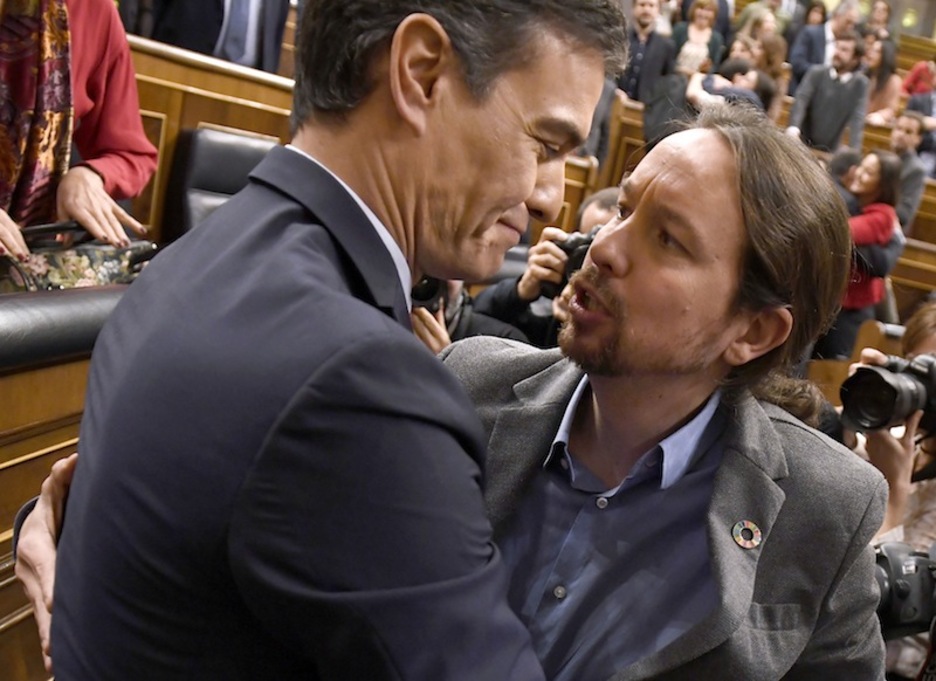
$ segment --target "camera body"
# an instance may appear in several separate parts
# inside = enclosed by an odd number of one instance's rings
[[[936,562],[934,555],[935,544],[928,554],[915,550],[908,544],[896,542],[886,542],[875,547],[876,568],[875,575],[881,593],[877,612],[884,638],[888,640],[928,631],[936,613]]]
[[[561,282],[557,284],[552,282],[544,282],[541,287],[541,295],[547,298],[554,298],[559,295],[568,283],[570,277],[581,268],[589,247],[592,243],[597,230],[593,230],[587,234],[578,232],[572,233],[562,242],[555,242],[568,256]]]
[[[414,309],[420,307],[425,308],[434,315],[440,308],[447,293],[447,282],[433,277],[425,276],[412,289],[411,294],[412,304]]]
[[[924,432],[933,432],[936,427],[936,355],[922,354],[910,360],[895,356],[889,356],[884,366],[861,367],[841,385],[840,395],[843,407],[843,421],[847,427],[860,432],[899,425],[918,409],[924,412],[919,428]]]

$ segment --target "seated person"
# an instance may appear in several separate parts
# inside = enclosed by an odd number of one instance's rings
[[[533,345],[544,348],[557,346],[559,325],[564,316],[563,306],[567,299],[565,292],[561,291],[551,299],[542,297],[543,285],[549,283],[556,287],[562,282],[569,256],[557,243],[565,242],[570,235],[557,227],[546,227],[537,244],[530,248],[526,268],[520,277],[502,280],[479,293],[474,302],[474,310],[512,325],[522,331]],[[577,222],[577,233],[588,234],[610,220],[617,210],[618,188],[611,187],[594,192],[580,205]]]
[[[482,335],[487,335],[528,342],[526,335],[518,329],[504,322],[476,311],[472,299],[461,280],[442,281],[425,277],[421,283],[429,282],[430,289],[427,296],[420,297],[420,285],[413,288],[413,307],[411,319],[414,332],[426,345],[431,351],[437,354],[454,342],[465,338]]]
[[[120,247],[130,244],[124,227],[142,235],[147,230],[114,201],[138,195],[156,169],[157,152],[144,135],[132,62],[126,37],[114,3],[109,0],[53,0],[45,3],[2,3],[2,48],[8,57],[0,62],[0,79],[5,85],[0,98],[5,119],[17,123],[3,126],[0,136],[0,160],[5,171],[0,175],[0,252],[25,260],[29,251],[20,231],[21,226],[74,219],[97,239]],[[69,168],[73,142],[82,158],[81,164]],[[62,86],[63,82],[71,82],[71,92]]]

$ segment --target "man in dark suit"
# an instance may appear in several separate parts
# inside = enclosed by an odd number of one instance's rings
[[[121,12],[127,31],[169,44],[209,55],[217,56],[249,66],[276,73],[278,67],[289,4],[289,0],[219,0],[151,0],[147,2],[121,2]],[[223,48],[224,39],[235,28],[232,19],[239,10],[255,13],[254,28],[249,34],[253,46],[246,61],[238,57],[233,58]]]
[[[462,389],[409,329],[409,283],[423,275],[480,280],[494,273],[533,217],[554,220],[562,202],[564,157],[584,141],[604,78],[623,66],[627,36],[615,1],[536,0],[530,3],[384,0],[320,0],[306,5],[300,29],[292,146],[275,148],[253,172],[247,187],[152,262],[123,298],[96,342],[77,464],[59,549],[51,638],[57,677],[64,679],[543,679],[526,631],[505,603],[506,576],[483,509],[480,484],[484,450],[480,426]],[[27,587],[40,616],[45,606],[35,582]]]
[[[642,159],[621,189],[618,217],[600,230],[576,278],[558,350],[543,351],[502,339],[476,338],[454,345],[442,355],[466,387],[481,416],[490,442],[486,503],[505,561],[511,568],[510,604],[528,626],[547,677],[554,681],[727,679],[884,680],[884,646],[876,613],[879,598],[871,540],[883,518],[887,484],[876,470],[793,415],[814,420],[823,401],[814,384],[789,378],[787,373],[838,308],[851,266],[848,222],[830,180],[809,152],[752,111],[717,105],[703,112],[695,128],[666,137]],[[777,221],[774,206],[783,206],[783,220]]]
[[[645,103],[649,102],[653,94],[655,85],[661,77],[673,73],[675,60],[675,48],[671,39],[654,31],[660,11],[659,0],[633,0],[634,23],[629,30],[630,58],[627,67],[618,81],[618,86],[629,98]]]
[[[789,60],[792,72],[789,91],[789,95],[794,95],[801,81],[811,66],[823,64],[831,66],[836,37],[853,33],[862,16],[857,0],[841,0],[834,10],[826,23],[818,26],[806,26],[798,34],[790,50]]]

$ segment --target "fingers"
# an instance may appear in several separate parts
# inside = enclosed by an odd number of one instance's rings
[[[50,649],[49,629],[51,620],[52,596],[54,590],[56,549],[53,539],[44,523],[41,513],[37,513],[38,503],[37,508],[27,516],[20,531],[15,569],[16,576],[21,582],[34,611],[47,668],[51,667],[51,662],[48,658]]]
[[[411,321],[415,335],[434,353],[438,354],[452,342],[444,322],[444,312],[440,309],[435,316],[427,309],[419,307],[414,309],[411,314]]]
[[[62,179],[57,194],[58,217],[63,220],[70,219],[76,220],[80,224],[96,239],[116,246],[125,247],[130,243],[123,227],[126,226],[140,235],[147,233],[145,227],[126,212],[105,192],[102,179],[92,170],[86,167],[79,166],[69,170]]]
[[[5,211],[0,210],[0,255],[8,254],[21,261],[25,260],[28,255],[29,251],[21,232],[20,228]]]
[[[546,282],[561,283],[569,256],[552,240],[541,241],[530,249],[526,267],[517,286],[517,291],[520,298],[525,301],[532,301],[540,296],[542,283]],[[557,232],[565,236],[565,232],[556,228]]]

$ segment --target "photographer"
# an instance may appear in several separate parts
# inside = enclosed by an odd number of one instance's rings
[[[883,473],[888,482],[889,496],[884,522],[874,541],[878,543],[886,541],[906,542],[917,550],[926,552],[936,540],[936,480],[927,478],[914,483],[912,476],[932,460],[936,451],[936,433],[920,433],[919,426],[923,411],[917,411],[905,420],[903,433],[886,429],[867,431],[865,447],[869,461]],[[919,355],[936,353],[936,302],[920,308],[907,322],[902,342],[902,354],[909,359]],[[914,679],[926,655],[928,637],[924,634],[890,641],[887,646],[889,679]],[[861,351],[862,364],[884,366],[888,357],[875,349],[866,348]]]
[[[426,278],[413,288],[413,309],[411,313],[411,321],[415,335],[436,355],[453,342],[474,336],[487,335],[528,342],[526,335],[511,325],[476,311],[471,297],[465,289],[464,282],[460,280],[441,280]],[[420,297],[428,279],[435,284],[424,298]]]
[[[575,236],[555,227],[545,227],[539,241],[529,251],[526,268],[520,277],[503,280],[479,293],[474,302],[475,311],[505,322],[521,330],[533,345],[543,348],[556,347],[559,327],[565,316],[565,307],[569,291],[564,289],[570,255],[560,244],[566,245],[570,237],[580,239],[585,235],[591,235],[615,215],[619,191],[617,187],[609,187],[594,193],[585,200],[579,210]]]

